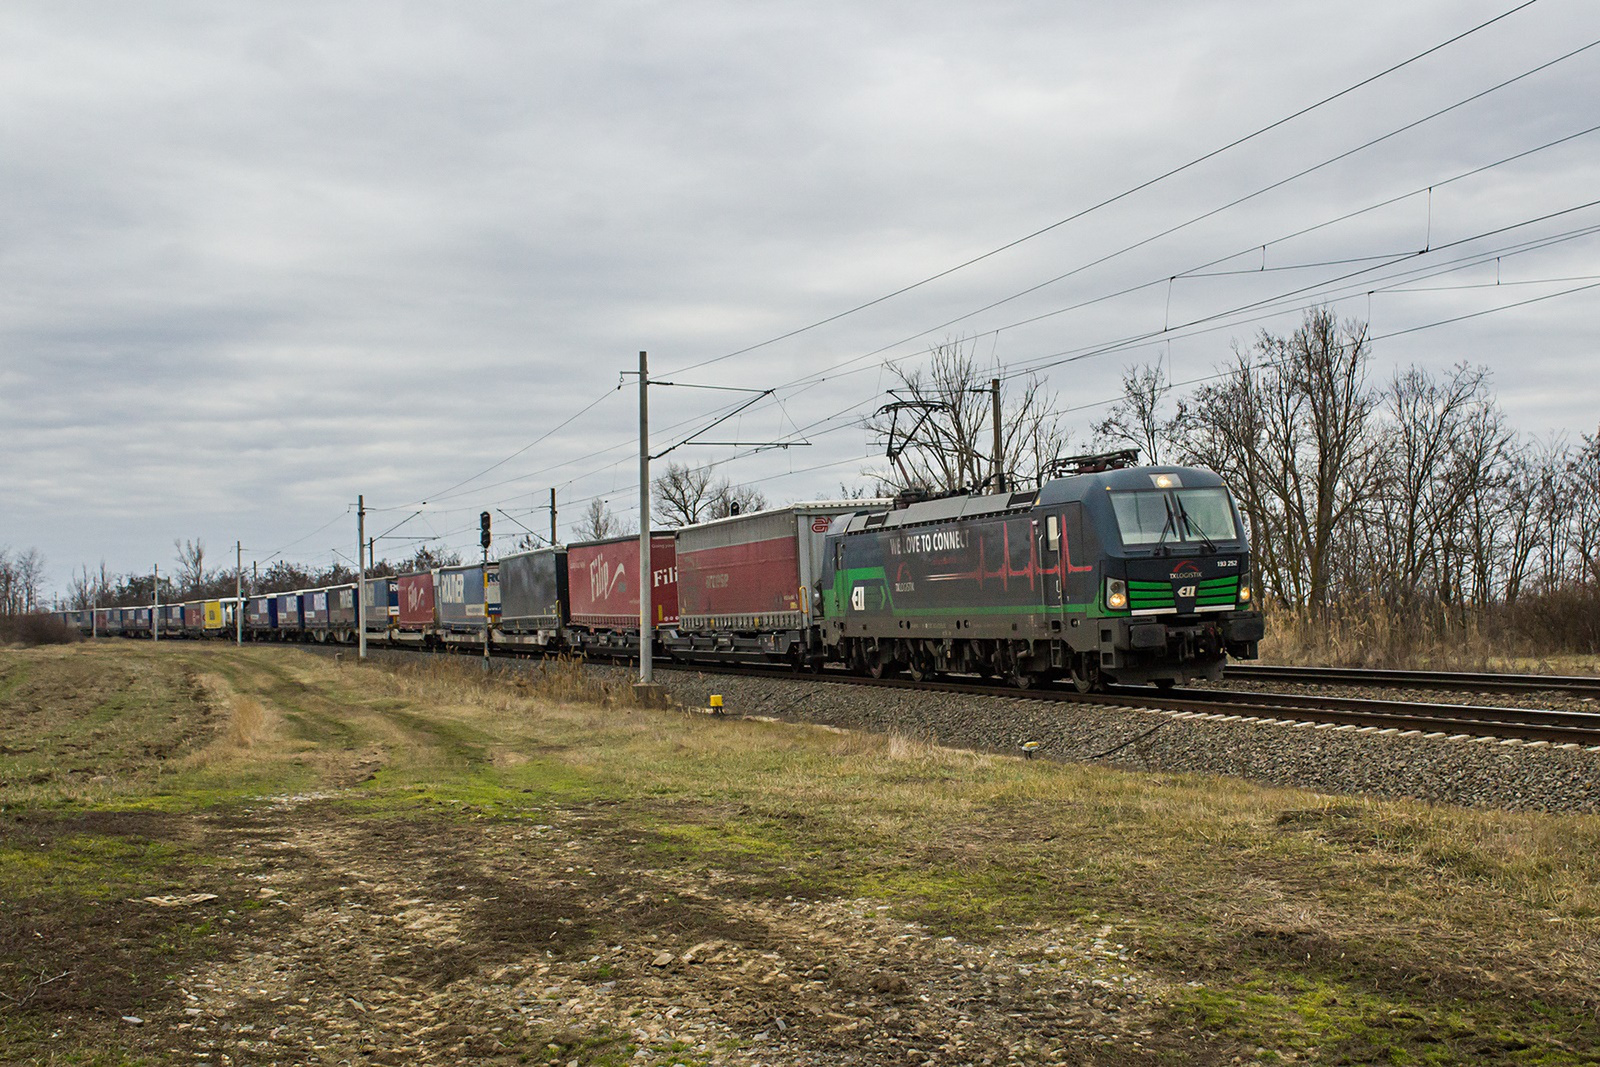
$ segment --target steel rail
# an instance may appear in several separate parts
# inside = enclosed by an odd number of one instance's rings
[[[1122,687],[1103,693],[1079,693],[1075,689],[1049,686],[1020,690],[1000,682],[913,681],[907,678],[874,679],[835,671],[802,676],[830,683],[975,695],[993,698],[1030,700],[1160,711],[1186,711],[1199,714],[1402,730],[1588,746],[1600,745],[1600,713],[1429,703],[1213,690],[1168,690]],[[695,664],[691,669],[712,673],[772,677],[776,672],[760,668]]]
[[[834,684],[970,695],[994,699],[1024,700],[1166,712],[1181,711],[1207,716],[1317,724],[1565,744],[1600,747],[1600,713],[1444,704],[1228,690],[1193,690],[1120,687],[1102,693],[1081,693],[1064,685],[1019,689],[997,680],[917,681],[903,677],[873,678],[831,669],[820,673],[798,672],[786,665],[761,666],[703,662],[681,663],[663,663],[662,670],[751,677],[783,678]],[[536,653],[501,647],[493,651],[514,660],[540,658]],[[454,650],[398,645],[387,650],[421,652]],[[295,645],[305,649],[337,651],[338,645]],[[622,657],[605,657],[618,664],[631,662]]]
[[[1376,669],[1284,666],[1229,663],[1224,672],[1225,680],[1285,684],[1341,685],[1499,693],[1554,692],[1600,699],[1600,677]]]

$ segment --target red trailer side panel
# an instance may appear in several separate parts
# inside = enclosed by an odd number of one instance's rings
[[[625,630],[638,629],[639,593],[636,579],[639,558],[637,537],[570,546],[567,555],[570,619],[572,625]],[[679,619],[678,591],[674,540],[670,534],[656,534],[651,537],[652,600],[655,627],[675,627]]]
[[[683,616],[771,616],[802,611],[796,537],[792,534],[740,544],[685,551],[680,558],[680,608]]]
[[[414,630],[434,625],[434,582],[432,573],[400,575],[397,580],[399,605],[398,623],[401,628]]]

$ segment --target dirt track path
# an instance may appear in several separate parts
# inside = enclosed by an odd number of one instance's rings
[[[651,869],[633,864],[626,832],[599,816],[524,823],[361,819],[337,812],[320,797],[283,798],[209,827],[217,852],[232,853],[262,914],[249,951],[232,960],[195,967],[181,977],[181,1005],[163,1024],[190,1053],[235,1063],[635,1062],[640,1063],[1001,1063],[1016,1060],[1138,1062],[1141,1046],[1140,1006],[1152,991],[1136,983],[1116,944],[1087,931],[1071,946],[1018,931],[1022,957],[932,936],[867,900],[763,899],[724,874]]]

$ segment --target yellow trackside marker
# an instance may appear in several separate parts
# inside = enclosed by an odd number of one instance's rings
[[[1023,744],[1021,747],[1026,759],[1032,759],[1036,751],[1041,747],[1041,743],[1034,741],[1030,741]]]
[[[719,694],[710,694],[708,709],[712,715],[723,715],[723,697]]]

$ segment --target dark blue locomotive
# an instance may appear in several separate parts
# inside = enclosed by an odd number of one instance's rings
[[[945,672],[1004,676],[1023,688],[1054,677],[1069,678],[1084,692],[1112,683],[1169,685],[1221,676],[1226,657],[1255,658],[1264,631],[1262,615],[1253,608],[1248,542],[1230,492],[1211,471],[1167,466],[1093,470],[1048,481],[1035,491],[949,497],[835,519],[817,592],[824,609],[820,637],[829,657],[874,675],[905,670],[918,679]]]

